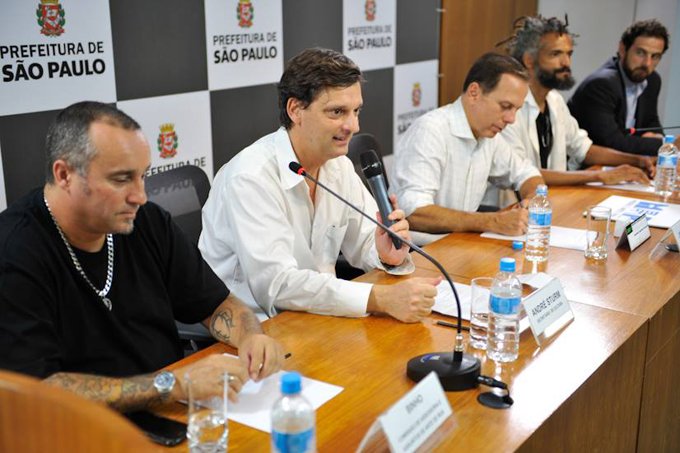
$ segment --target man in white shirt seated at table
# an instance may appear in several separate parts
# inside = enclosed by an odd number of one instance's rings
[[[408,273],[413,267],[406,245],[397,250],[388,235],[314,183],[289,169],[289,162],[299,162],[309,174],[349,200],[371,216],[377,212],[376,204],[356,173],[352,163],[346,156],[350,139],[359,129],[359,113],[363,104],[361,92],[362,75],[359,69],[350,59],[333,50],[306,49],[289,61],[278,86],[281,128],[257,141],[240,152],[217,173],[208,199],[203,209],[203,230],[199,240],[199,247],[205,259],[233,292],[261,313],[272,316],[280,309],[306,311],[319,314],[342,316],[362,316],[368,313],[385,313],[404,322],[417,322],[430,314],[439,278],[411,278],[392,285],[376,285],[337,279],[334,269],[340,250],[351,266],[364,269],[381,268],[393,273]],[[395,222],[391,229],[402,237],[409,238],[407,220],[393,199],[395,209],[388,217]]]
[[[463,93],[455,102],[431,111],[417,119],[404,134],[396,146],[394,157],[394,170],[391,181],[393,188],[413,230],[434,233],[473,231],[490,231],[508,235],[520,235],[526,232],[528,217],[527,210],[520,206],[499,212],[477,212],[489,182],[501,188],[512,188],[518,191],[522,199],[532,196],[537,185],[544,183],[539,171],[531,162],[510,150],[504,139],[496,135],[514,121],[517,111],[522,105],[528,90],[526,70],[512,57],[488,53],[482,56],[473,64],[464,82]]]
[[[548,185],[570,185],[597,182],[612,184],[629,181],[648,184],[649,180],[642,168],[651,175],[655,169],[652,158],[622,152],[593,144],[586,131],[580,128],[576,120],[570,113],[566,103],[557,90],[569,90],[575,82],[571,74],[571,61],[573,50],[573,36],[562,21],[556,18],[547,19],[540,16],[520,18],[516,23],[516,32],[509,42],[510,54],[529,70],[529,92],[515,122],[503,131],[502,135],[517,153],[530,159],[540,170]],[[571,167],[577,168],[582,165],[606,165],[619,166],[611,170],[591,170],[567,171],[567,158]]]

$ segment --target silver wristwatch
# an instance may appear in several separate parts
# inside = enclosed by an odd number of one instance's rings
[[[175,375],[168,371],[162,371],[155,376],[153,383],[154,386],[161,396],[167,396],[173,389],[175,385],[176,381]]]

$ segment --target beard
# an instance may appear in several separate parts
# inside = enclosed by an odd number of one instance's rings
[[[550,71],[546,71],[539,67],[537,67],[535,71],[538,81],[545,87],[550,89],[565,90],[572,88],[575,84],[575,79],[571,76],[571,71],[569,67],[564,67]],[[558,74],[563,73],[568,74],[563,78],[558,78]]]
[[[622,66],[625,73],[628,78],[634,83],[639,83],[645,80],[650,74],[649,68],[645,66],[640,66],[636,68],[630,68],[625,62]]]

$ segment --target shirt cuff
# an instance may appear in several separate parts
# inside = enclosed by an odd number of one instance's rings
[[[415,266],[413,262],[411,254],[409,253],[404,261],[398,266],[391,266],[384,263],[380,262],[378,268],[382,269],[387,273],[391,275],[407,275],[413,273],[415,270]],[[401,245],[406,247],[406,244]]]

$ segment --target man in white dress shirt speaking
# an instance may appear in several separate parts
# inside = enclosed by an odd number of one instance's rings
[[[514,122],[516,113],[523,103],[528,90],[526,70],[512,57],[489,53],[482,56],[472,66],[466,77],[462,94],[455,102],[431,111],[417,119],[402,136],[395,150],[395,167],[391,182],[400,203],[407,215],[412,229],[432,233],[468,231],[490,231],[508,235],[521,235],[527,231],[528,211],[520,206],[498,212],[477,212],[489,183],[502,188],[512,188],[519,192],[522,199],[532,196],[537,185],[544,183],[537,168],[525,158],[511,151],[503,138],[497,135],[509,124]]]
[[[406,245],[397,250],[388,235],[320,187],[289,169],[289,162],[299,162],[308,173],[371,215],[377,212],[376,204],[356,173],[352,163],[346,156],[350,139],[359,129],[359,114],[363,103],[361,90],[362,76],[359,68],[349,59],[334,50],[306,49],[289,61],[278,85],[281,128],[257,141],[240,152],[217,173],[208,199],[203,209],[203,229],[199,242],[200,251],[216,273],[242,299],[267,316],[274,316],[278,309],[305,311],[319,314],[341,316],[362,316],[368,313],[384,313],[405,322],[417,322],[430,314],[439,278],[409,278],[393,285],[375,285],[338,279],[335,274],[335,264],[340,251],[352,266],[364,269],[380,268],[392,273],[409,273],[413,267]],[[395,209],[388,217],[395,222],[390,229],[408,239],[408,223],[393,199]]]

